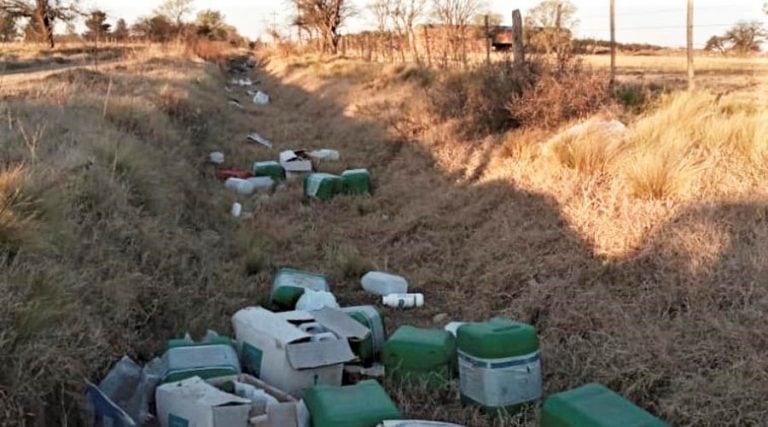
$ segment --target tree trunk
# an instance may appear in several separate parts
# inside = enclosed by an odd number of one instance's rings
[[[55,44],[53,30],[53,24],[48,13],[48,0],[36,0],[35,17],[44,40],[48,42],[50,48],[54,48]]]

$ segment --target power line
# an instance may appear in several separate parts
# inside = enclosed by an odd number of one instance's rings
[[[659,26],[637,27],[626,27],[620,28],[621,31],[632,30],[646,30],[669,29],[685,29],[687,26],[674,25],[669,26]],[[694,28],[700,28],[723,27],[729,27],[733,25],[733,23],[728,24],[716,24],[694,25]],[[579,28],[578,31],[604,31],[608,28],[592,29],[583,29]]]
[[[626,12],[617,12],[615,16],[641,16],[658,14],[681,13],[681,14],[685,12],[685,7],[678,8],[672,8],[649,10]],[[697,7],[694,9],[699,10],[731,10],[740,7],[748,7],[753,5],[742,4],[744,5],[734,4],[730,4],[726,5],[717,5]],[[596,15],[579,15],[580,18],[601,18],[607,16],[604,14],[599,15],[595,14]]]

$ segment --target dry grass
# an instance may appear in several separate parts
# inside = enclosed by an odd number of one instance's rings
[[[760,94],[676,94],[662,100],[640,116],[617,112],[630,129],[615,141],[597,129],[565,138],[556,131],[527,128],[477,139],[456,133],[456,119],[440,120],[431,113],[422,94],[440,76],[407,67],[376,68],[349,60],[271,60],[266,70],[253,76],[273,99],[269,107],[238,110],[228,107],[219,68],[185,60],[177,53],[159,51],[123,68],[65,75],[4,90],[2,131],[3,199],[22,187],[22,197],[11,203],[12,226],[30,233],[16,236],[15,250],[0,254],[0,345],[4,368],[0,373],[0,416],[10,424],[68,425],[81,423],[82,377],[99,378],[124,352],[143,360],[153,357],[168,337],[210,328],[229,333],[229,317],[238,307],[265,302],[275,268],[291,266],[327,273],[341,304],[374,303],[359,287],[359,274],[372,267],[402,273],[427,300],[425,307],[413,311],[384,310],[389,331],[402,324],[439,327],[433,316],[445,312],[451,320],[478,320],[502,314],[536,324],[541,336],[547,394],[592,381],[602,382],[676,425],[757,425],[765,420],[766,371],[764,313],[768,310],[765,259],[768,254],[768,194],[765,190],[766,98]],[[299,181],[290,182],[269,198],[240,198],[252,218],[236,222],[227,216],[235,196],[223,191],[204,160],[209,150],[224,150],[229,166],[248,167],[252,161],[273,159],[279,149],[340,149],[342,160],[328,169],[368,167],[376,180],[373,197],[340,197],[328,203],[305,202]],[[490,419],[459,404],[454,384],[438,391],[387,385],[408,417],[436,418],[476,427],[535,424],[536,410],[513,420]],[[243,135],[255,130],[275,143],[274,151],[243,142]],[[31,135],[44,125],[33,155],[20,129]]]

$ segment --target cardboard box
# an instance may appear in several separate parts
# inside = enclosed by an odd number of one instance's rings
[[[250,400],[222,391],[198,377],[188,379],[159,386],[155,393],[158,420],[162,427],[248,427],[250,414],[252,406]]]
[[[313,168],[311,158],[303,151],[299,150],[299,151],[288,150],[280,153],[279,158],[281,166],[288,172],[312,172]]]
[[[302,401],[270,385],[265,382],[246,374],[243,374],[238,377],[238,382],[252,385],[263,390],[280,402],[276,404],[267,404],[266,407],[258,407],[254,406],[251,413],[251,425],[257,427],[309,427],[311,423],[311,418],[308,410]]]
[[[244,368],[266,382],[296,397],[302,397],[307,389],[317,384],[340,385],[342,380],[343,364],[356,358],[346,338],[356,339],[369,333],[367,328],[340,312],[341,316],[328,312],[335,309],[325,309],[312,313],[299,311],[280,313],[274,313],[261,307],[249,307],[239,311],[233,316],[232,321]],[[318,316],[324,323],[318,322]]]

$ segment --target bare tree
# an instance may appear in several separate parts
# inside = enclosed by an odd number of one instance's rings
[[[297,8],[298,14],[296,21],[300,22],[304,25],[317,29],[322,36],[324,51],[330,50],[335,55],[338,51],[338,47],[340,39],[340,35],[339,31],[343,26],[346,20],[352,15],[354,11],[348,0],[292,0]]]
[[[466,46],[467,28],[471,24],[473,17],[479,13],[485,8],[485,4],[483,0],[433,0],[433,14],[444,27],[450,46],[454,53],[458,52],[460,47],[462,61],[466,64]]]
[[[417,47],[415,29],[416,22],[423,17],[426,8],[427,0],[392,0],[393,6],[391,11],[395,29],[398,34],[398,37],[401,41],[406,40],[411,49],[412,55],[416,61],[420,61]]]
[[[4,12],[0,12],[0,42],[10,42],[15,40],[18,34],[17,18]]]
[[[529,11],[526,20],[526,41],[534,49],[548,53],[557,52],[559,56],[564,54],[570,49],[572,31],[578,25],[578,21],[575,17],[577,10],[576,6],[569,0],[544,0]]]
[[[78,0],[0,0],[0,12],[9,16],[17,18],[25,18],[30,20],[30,25],[28,28],[33,29],[48,43],[51,48],[55,47],[54,33],[53,35],[55,21],[58,20],[66,22],[70,22],[83,13],[78,8]]]
[[[730,49],[740,54],[745,54],[760,51],[761,44],[766,41],[768,35],[762,23],[758,21],[741,21],[727,31],[724,37],[731,45]]]
[[[158,15],[164,16],[174,23],[179,29],[182,26],[184,17],[192,13],[194,0],[164,0],[163,4],[154,12]]]

